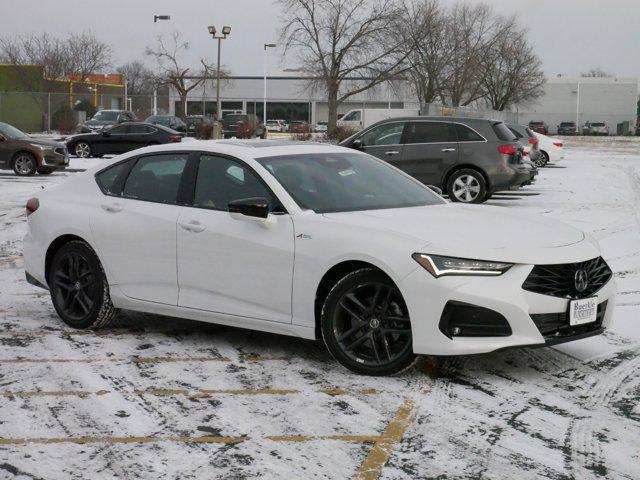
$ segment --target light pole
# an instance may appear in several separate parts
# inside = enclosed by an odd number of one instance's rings
[[[158,87],[157,82],[154,82],[153,101],[153,115],[157,115],[158,112],[157,107],[157,91]],[[154,15],[154,23],[158,23],[158,20],[166,21],[171,19],[170,15]]]
[[[276,44],[272,43],[266,44],[265,42],[264,47],[264,72],[263,95],[263,124],[266,128],[267,120],[267,48],[275,48]]]
[[[217,61],[217,74],[216,97],[216,118],[218,125],[220,125],[221,119],[220,83],[221,72],[220,68],[221,56],[221,40],[226,38],[230,34],[231,28],[230,26],[223,26],[222,31],[222,36],[216,36],[216,26],[209,26],[208,30],[214,40],[218,40]],[[220,133],[218,130],[218,135]]]

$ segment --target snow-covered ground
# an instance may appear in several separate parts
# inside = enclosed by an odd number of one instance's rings
[[[40,479],[187,478],[218,479],[270,478],[403,479],[426,478],[578,478],[639,479],[640,470],[640,143],[635,139],[568,139],[567,159],[542,171],[536,184],[521,191],[496,195],[489,203],[561,219],[596,235],[620,285],[613,326],[605,335],[553,348],[508,350],[485,355],[424,361],[416,370],[395,378],[369,378],[350,374],[331,360],[321,343],[149,315],[127,314],[114,329],[95,332],[74,332],[59,321],[45,292],[25,283],[21,255],[25,200],[41,189],[78,173],[68,172],[22,179],[0,171],[0,478]],[[72,168],[80,169],[99,160],[72,160]]]

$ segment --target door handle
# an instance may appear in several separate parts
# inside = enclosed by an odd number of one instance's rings
[[[198,233],[204,231],[206,226],[195,220],[192,220],[187,223],[179,223],[180,227],[186,230],[194,233]]]
[[[396,155],[400,153],[399,151],[389,151],[385,152],[385,155],[392,156],[392,155]]]
[[[121,204],[116,202],[116,203],[107,204],[103,204],[101,205],[102,209],[108,212],[117,213],[115,212],[120,212],[123,208]]]
[[[444,152],[454,152],[457,150],[454,148],[445,148],[440,151]]]

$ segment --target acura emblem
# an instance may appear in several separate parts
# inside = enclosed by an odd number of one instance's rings
[[[578,292],[582,293],[587,289],[589,281],[588,280],[588,276],[586,270],[581,269],[576,271],[574,281],[575,279],[575,287]]]

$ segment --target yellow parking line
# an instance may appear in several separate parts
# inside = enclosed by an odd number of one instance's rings
[[[380,439],[380,435],[310,435],[312,436],[304,435],[300,435],[298,436],[269,436],[263,437],[266,439],[279,442],[303,442],[325,440],[332,440],[354,442],[375,442]]]
[[[16,256],[15,256],[0,258],[0,265],[9,263],[13,263],[15,261],[22,259],[22,256],[20,255]]]
[[[393,418],[385,429],[382,435],[378,438],[367,456],[357,471],[354,475],[354,480],[377,480],[380,476],[383,468],[387,462],[393,450],[394,445],[401,441],[407,428],[413,420],[416,415],[413,401],[408,397],[403,404],[396,412]]]
[[[37,364],[48,363],[86,363],[109,362],[130,362],[140,364],[166,363],[183,362],[231,362],[232,360],[226,357],[218,356],[210,356],[208,357],[141,357],[119,358],[105,358],[51,359],[0,359],[0,364],[28,364],[33,363]],[[255,362],[268,361],[287,360],[287,357],[277,356],[264,356],[257,355],[253,356],[240,356],[235,360],[242,361]]]

